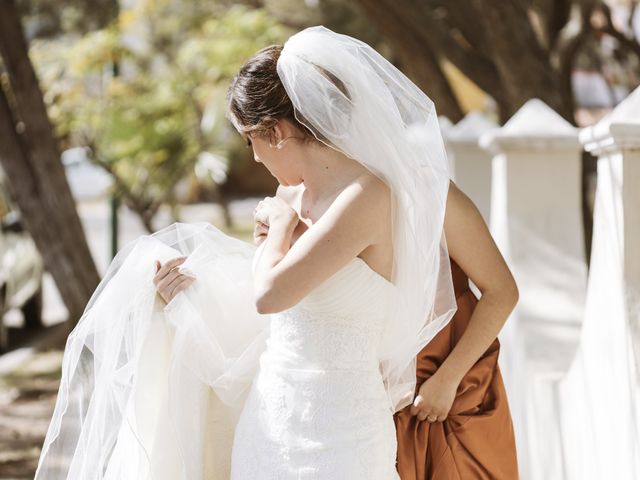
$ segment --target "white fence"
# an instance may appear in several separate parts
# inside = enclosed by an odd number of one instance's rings
[[[527,102],[501,129],[477,112],[443,130],[456,183],[478,205],[515,277],[521,299],[498,337],[502,343],[500,362],[515,429],[520,472],[522,480],[640,480],[640,256],[640,87],[598,124],[580,132],[537,98]],[[585,260],[581,183],[581,157],[584,149],[598,156],[598,175],[590,265],[589,271]]]

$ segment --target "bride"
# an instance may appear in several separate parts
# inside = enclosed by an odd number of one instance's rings
[[[368,44],[322,27],[310,27],[290,37],[284,46],[265,47],[244,65],[228,89],[228,117],[253,150],[255,161],[262,163],[281,183],[275,196],[262,200],[255,209],[255,245],[232,238],[207,223],[177,223],[125,246],[114,259],[66,344],[59,394],[35,479],[298,479],[398,479],[393,414],[412,403],[416,395],[416,354],[452,319],[456,306],[442,222],[451,180],[433,102]]]

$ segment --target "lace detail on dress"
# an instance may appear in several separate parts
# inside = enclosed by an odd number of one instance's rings
[[[297,306],[271,316],[271,327],[266,349],[260,359],[260,369],[253,383],[235,432],[232,460],[231,480],[307,479],[346,480],[384,480],[399,479],[395,467],[397,443],[392,409],[383,385],[378,362],[378,349],[389,303],[393,298],[394,286],[369,268],[366,262],[355,260],[311,292]]]

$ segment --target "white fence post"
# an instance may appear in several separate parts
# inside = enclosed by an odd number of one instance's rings
[[[484,134],[498,128],[498,124],[480,112],[471,112],[454,126],[448,129],[445,139],[448,149],[453,157],[456,184],[471,198],[482,214],[486,223],[490,224],[491,178],[491,155],[478,145],[479,138]]]
[[[638,329],[640,321],[640,87],[599,123],[582,131],[579,137],[587,150],[598,156],[598,170],[592,248],[585,315],[578,352],[568,373],[559,385],[563,441],[567,480],[591,480],[602,479],[631,480],[640,478],[640,387],[638,362],[640,358]]]
[[[520,293],[520,300],[499,335],[502,346],[499,360],[504,379],[515,429],[520,473],[524,480],[544,480],[561,478],[562,466],[561,441],[557,411],[556,380],[564,374],[576,350],[580,324],[583,315],[587,270],[585,258],[581,206],[581,147],[576,129],[539,99],[528,101],[501,129],[482,135],[480,145],[494,154],[490,224],[492,233],[515,277]]]

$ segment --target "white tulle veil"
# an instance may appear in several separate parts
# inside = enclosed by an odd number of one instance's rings
[[[79,479],[141,479],[170,478],[194,480],[211,477],[205,475],[207,459],[230,446],[206,444],[207,430],[226,428],[219,422],[212,425],[208,414],[210,392],[235,414],[241,409],[269,334],[269,316],[258,314],[251,299],[253,295],[252,267],[257,247],[229,236],[208,223],[175,223],[151,235],[141,237],[125,246],[115,257],[67,341],[63,359],[61,385],[36,474],[36,480]],[[380,365],[392,410],[396,411],[412,402],[416,384],[416,355],[455,314],[456,305],[443,226],[449,179],[448,164],[433,102],[398,70],[367,44],[322,27],[311,27],[292,36],[286,41],[276,68],[294,106],[296,116],[324,143],[359,161],[388,184],[393,192],[394,269],[392,279],[400,296],[392,308],[380,350]],[[192,272],[199,279],[165,307],[156,294],[153,282],[155,260],[165,261],[180,255],[189,256],[180,270]],[[225,427],[233,429],[233,417]]]
[[[361,163],[388,184],[393,193],[392,223],[393,227],[394,265],[392,280],[400,294],[400,300],[391,313],[381,348],[381,365],[391,402],[396,411],[412,402],[416,383],[416,355],[452,317],[457,308],[443,226],[450,174],[448,162],[433,102],[410,80],[369,45],[350,36],[338,34],[322,26],[305,29],[289,38],[285,44],[277,64],[278,73],[293,104],[296,118],[305,125],[321,140]]]

